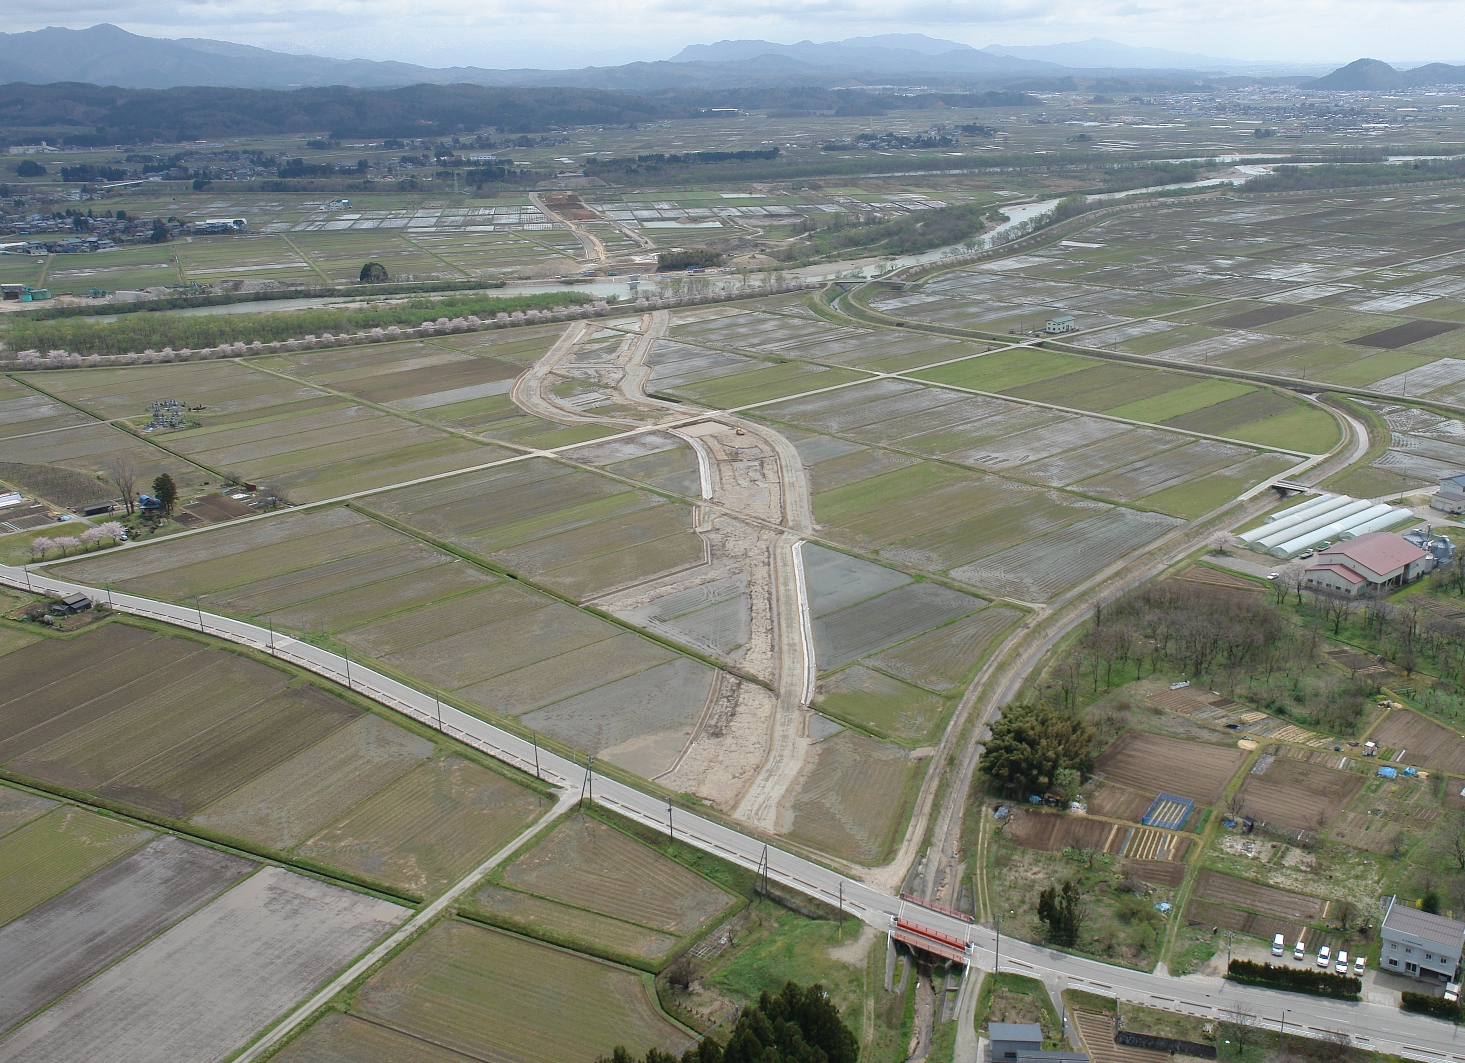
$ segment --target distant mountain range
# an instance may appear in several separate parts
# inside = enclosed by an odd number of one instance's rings
[[[1465,83],[1465,65],[1455,66],[1442,63],[1434,63],[1401,71],[1382,61],[1364,58],[1356,61],[1334,71],[1326,76],[1306,83],[1308,88],[1346,91],[1387,90]]]
[[[1193,79],[1196,74],[1274,77],[1325,72],[1325,68],[1241,61],[1151,48],[1137,48],[1098,38],[1067,44],[980,49],[919,34],[890,34],[819,43],[804,41],[788,45],[759,40],[726,41],[687,47],[669,60],[567,70],[426,67],[406,63],[290,54],[209,39],[168,40],[140,36],[104,23],[84,30],[56,28],[0,35],[0,82],[39,85],[72,82],[136,89],[199,86],[270,89],[314,87],[392,88],[424,84],[465,84],[492,87],[557,87],[643,93],[851,87],[891,84],[949,88],[1030,83],[1067,87],[1066,78]],[[1398,88],[1465,80],[1465,68],[1435,64],[1403,72],[1375,60],[1361,60],[1309,83],[1314,87],[1343,89]]]

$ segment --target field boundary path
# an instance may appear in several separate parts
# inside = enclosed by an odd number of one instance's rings
[[[247,1063],[260,1058],[297,1029],[334,997],[400,946],[423,930],[443,911],[477,883],[487,873],[544,829],[545,825],[566,812],[575,802],[576,796],[565,790],[547,816],[538,819],[520,834],[451,887],[441,896],[391,933],[278,1023],[235,1059],[235,1063]]]
[[[1343,1031],[1360,1047],[1430,1063],[1465,1063],[1465,1048],[1453,1023],[1401,1012],[1393,1006],[1369,1002],[1343,1002],[1230,984],[1208,975],[1178,978],[1122,968],[1010,938],[1002,943],[1001,969],[1039,978],[1067,979],[1068,986],[1140,1004],[1216,1020],[1239,1005],[1255,1013],[1264,1025],[1280,1018],[1285,1007],[1293,1035],[1316,1037]],[[561,789],[561,802],[578,798],[589,774],[583,766],[535,746],[518,736],[438,701],[435,697],[323,649],[232,618],[128,594],[114,593],[0,564],[0,583],[35,593],[57,594],[78,591],[110,604],[115,611],[173,624],[267,653],[334,681]],[[685,810],[675,811],[674,833],[688,844],[749,870],[766,869],[767,878],[826,904],[838,904],[842,889],[844,907],[876,929],[888,930],[899,904],[896,897]],[[589,789],[593,802],[659,831],[667,828],[667,810],[663,801],[605,776],[595,776]],[[994,969],[994,932],[933,910],[922,915],[931,928],[973,941],[973,963],[982,970]],[[261,1041],[241,1059],[254,1060],[267,1046]],[[331,983],[345,984],[357,964]],[[317,1009],[323,990],[304,1007]],[[414,918],[397,933],[421,924]]]

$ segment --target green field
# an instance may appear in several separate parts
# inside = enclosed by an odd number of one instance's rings
[[[433,927],[360,988],[353,1010],[371,1021],[477,1058],[490,1058],[508,1063],[590,1063],[622,1044],[638,1054],[653,1046],[679,1055],[695,1038],[660,1012],[647,975],[467,922],[449,921]]]
[[[153,834],[127,823],[97,815],[70,805],[62,805],[0,837],[0,926],[147,841]]]

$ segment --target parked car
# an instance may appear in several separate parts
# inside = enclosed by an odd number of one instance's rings
[[[1354,975],[1360,977],[1365,973],[1366,967],[1366,958],[1360,955],[1355,958],[1353,971]]]
[[[1335,973],[1347,975],[1349,969],[1349,958],[1346,950],[1340,950],[1337,955],[1337,959],[1335,967]]]
[[[1284,935],[1278,932],[1274,937],[1272,945],[1272,955],[1280,957],[1284,954],[1285,944]]]
[[[1295,944],[1293,955],[1294,960],[1301,961],[1306,958],[1306,950],[1304,941],[1300,938]]]
[[[1326,969],[1329,965],[1330,957],[1330,947],[1325,945],[1319,949],[1317,960],[1317,965],[1322,968]]]

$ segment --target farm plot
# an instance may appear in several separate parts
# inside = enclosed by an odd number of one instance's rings
[[[1465,422],[1430,411],[1399,404],[1359,401],[1359,404],[1382,416],[1390,431],[1389,448],[1367,466],[1349,470],[1328,483],[1366,498],[1396,493],[1406,486],[1410,489],[1434,485],[1439,479],[1456,473],[1465,457]]]
[[[153,833],[67,805],[61,805],[0,837],[0,926],[148,841]]]
[[[504,869],[498,880],[505,887],[657,930],[679,939],[692,933],[726,910],[736,899],[703,878],[599,820],[583,815],[564,821],[533,848]]]
[[[486,356],[476,356],[424,342],[406,342],[324,351],[306,351],[287,356],[262,359],[259,364],[324,388],[344,392],[368,402],[433,416],[438,408],[506,393],[521,367]]]
[[[1431,770],[1465,776],[1465,740],[1456,733],[1410,710],[1395,708],[1368,735],[1382,749],[1395,751],[1387,756],[1390,761],[1425,766]]]
[[[40,816],[57,805],[56,801],[0,784],[0,836]]]
[[[1079,481],[1073,485],[1074,489],[1120,502],[1137,501],[1179,484],[1188,483],[1237,465],[1255,456],[1253,452],[1241,447],[1209,440],[1198,440],[1151,458],[1144,459],[1102,475]]]
[[[463,1054],[381,1025],[338,1012],[328,1012],[272,1059],[276,1063],[463,1063]]]
[[[840,720],[853,723],[863,729],[908,745],[919,744],[932,738],[938,725],[952,706],[948,699],[862,665],[855,665],[839,671],[821,681],[816,690],[816,703],[821,712]]]
[[[897,844],[927,762],[913,760],[904,748],[845,729],[814,745],[798,791],[788,806],[792,820],[789,837],[835,856],[866,865],[877,864],[887,858],[892,846]]]
[[[598,475],[543,459],[532,460],[372,497],[364,505],[454,545],[534,577],[549,586],[583,599],[703,561],[704,543],[692,529],[692,509]]]
[[[1213,805],[1248,754],[1239,749],[1179,739],[1127,729],[1097,760],[1094,774],[1133,789],[1152,793],[1158,790],[1189,798],[1203,806]]]
[[[945,692],[961,685],[983,658],[986,652],[1023,614],[1013,608],[990,606],[976,613],[881,652],[867,660],[870,665],[906,681],[939,692]]]
[[[280,487],[293,501],[311,501],[485,463],[509,456],[510,452],[423,426],[236,362],[221,361],[165,367],[142,367],[122,378],[120,370],[81,370],[61,383],[57,394],[102,417],[127,417],[140,426],[148,423],[147,405],[164,398],[184,403],[195,426],[153,435],[158,445],[209,469]]]
[[[297,855],[427,896],[439,892],[521,832],[546,809],[542,797],[487,769],[455,755],[427,760],[349,811],[346,815],[295,848]]]
[[[1142,547],[1183,522],[1164,515],[1116,508],[1018,544],[950,571],[955,579],[1021,600],[1045,601],[1090,578],[1117,560]]]
[[[377,716],[369,715],[356,720],[319,743],[257,777],[195,815],[191,822],[219,834],[243,838],[285,852],[426,759],[433,751],[433,744]]]
[[[1298,760],[1278,758],[1256,766],[1244,781],[1239,793],[1246,814],[1265,822],[1293,829],[1323,831],[1363,787],[1366,781],[1365,777],[1356,773],[1340,771]]]
[[[933,583],[911,583],[839,610],[816,615],[813,626],[817,661],[821,671],[827,672],[983,608],[986,604],[982,599]]]
[[[255,870],[253,862],[163,834],[0,929],[0,1032],[8,1029],[28,1015],[66,993]]]
[[[109,625],[64,644],[70,655],[53,651],[44,658],[60,678],[0,703],[0,759],[10,773],[100,795],[165,816],[185,818],[361,716],[361,710],[310,685],[293,685],[287,672],[182,638],[151,636],[123,656],[114,654],[93,665],[88,658],[93,644],[104,654],[117,648]],[[32,646],[0,659],[6,669],[28,667]]]
[[[604,915],[521,892],[488,884],[476,893],[472,903],[482,917],[496,925],[552,941],[572,940],[591,944],[593,953],[657,959],[672,951],[680,940],[677,936]]]
[[[1317,898],[1260,884],[1211,870],[1202,870],[1197,878],[1195,893],[1197,898],[1299,922],[1317,922],[1327,915],[1328,902]]]
[[[371,1022],[454,1051],[455,1055],[514,1063],[591,1063],[621,1044],[638,1055],[653,1047],[679,1055],[695,1038],[663,1015],[650,992],[647,977],[626,969],[461,921],[449,921],[433,927],[361,987],[354,1010]],[[297,1044],[308,1050],[314,1030]]]
[[[1158,796],[1154,791],[1136,790],[1108,781],[1086,796],[1089,814],[1138,823]]]
[[[226,1057],[408,915],[407,909],[268,866],[107,970],[0,1041],[0,1060],[33,1063],[66,1063],[83,1058],[97,1063],[167,1063],[174,1060],[215,1061]]]

